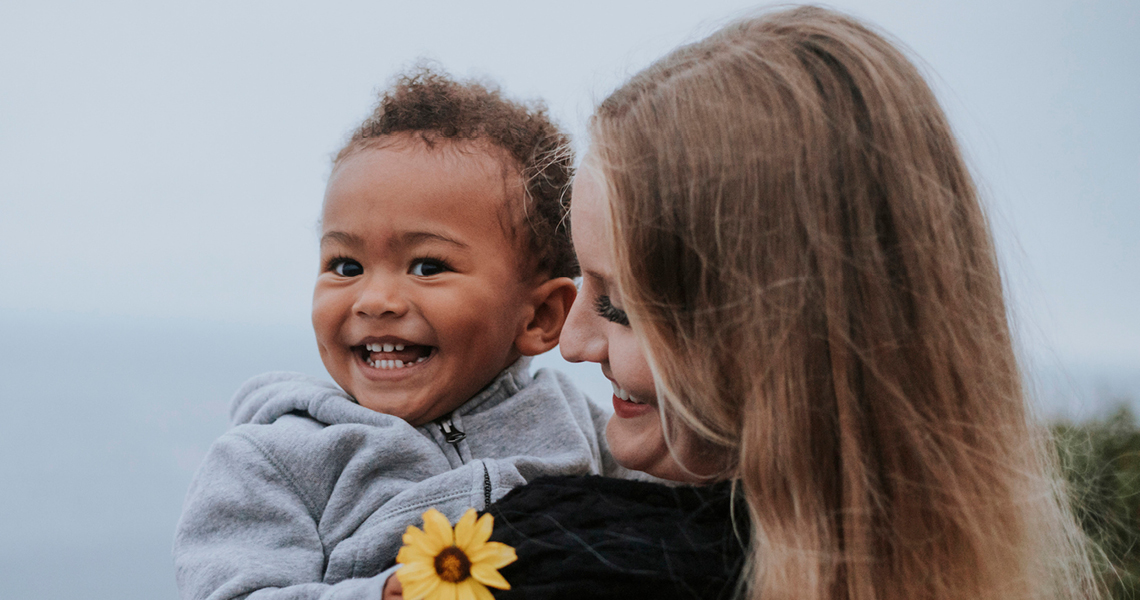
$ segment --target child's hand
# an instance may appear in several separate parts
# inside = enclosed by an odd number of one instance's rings
[[[398,578],[394,574],[388,578],[383,590],[383,600],[403,600],[402,586]]]

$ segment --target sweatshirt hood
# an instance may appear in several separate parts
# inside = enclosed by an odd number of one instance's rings
[[[332,424],[341,420],[334,414],[328,414],[331,406],[340,405],[341,411],[354,406],[357,410],[380,415],[355,404],[350,397],[333,382],[291,372],[270,372],[250,379],[238,391],[231,402],[230,417],[232,425],[272,423],[283,415],[298,411],[306,413],[319,421]],[[359,415],[367,418],[366,414]]]
[[[271,372],[250,379],[238,391],[231,402],[230,417],[232,425],[272,423],[285,414],[304,412],[316,420],[329,425],[341,423],[360,423],[380,426],[389,425],[395,417],[360,406],[354,399],[333,382],[291,372]],[[490,409],[526,386],[532,379],[529,369],[531,357],[522,357],[502,372],[486,387],[458,408],[454,413],[463,414]]]

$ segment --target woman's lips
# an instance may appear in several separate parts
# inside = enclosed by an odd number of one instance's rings
[[[647,403],[639,401],[622,388],[618,386],[615,382],[611,381],[614,390],[613,403],[615,415],[621,418],[633,418],[645,414],[653,409],[653,406]]]
[[[638,417],[654,410],[653,406],[646,404],[640,404],[621,399],[615,395],[613,401],[615,416],[626,419]]]

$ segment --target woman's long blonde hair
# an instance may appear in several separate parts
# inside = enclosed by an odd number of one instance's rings
[[[680,48],[636,75],[601,104],[591,123],[591,149],[607,194],[619,288],[654,373],[664,415],[728,454],[751,516],[750,560],[743,577],[743,595],[762,600],[1066,598],[1096,596],[1080,534],[1060,497],[1045,439],[1027,414],[992,241],[975,189],[943,112],[917,69],[884,38],[847,16],[819,8],[796,8],[736,22],[702,41]]]

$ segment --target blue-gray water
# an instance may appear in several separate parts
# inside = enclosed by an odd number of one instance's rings
[[[306,323],[290,329],[184,321],[139,320],[33,313],[0,315],[0,397],[9,411],[0,426],[0,599],[164,600],[176,598],[170,554],[171,538],[186,487],[210,442],[225,429],[228,399],[244,379],[263,371],[287,369],[324,375]],[[1046,414],[1093,415],[1105,409],[1112,398],[1140,399],[1140,370],[1083,367],[1037,377]],[[571,371],[595,398],[609,393],[587,377],[596,368],[585,366]]]
[[[302,328],[294,331],[188,322],[145,321],[37,314],[7,315],[0,324],[0,396],[10,412],[0,423],[0,478],[4,491],[0,499],[0,597],[15,599],[176,599],[170,553],[172,533],[189,480],[210,442],[226,428],[227,399],[249,375],[276,368],[321,373],[309,332]]]

